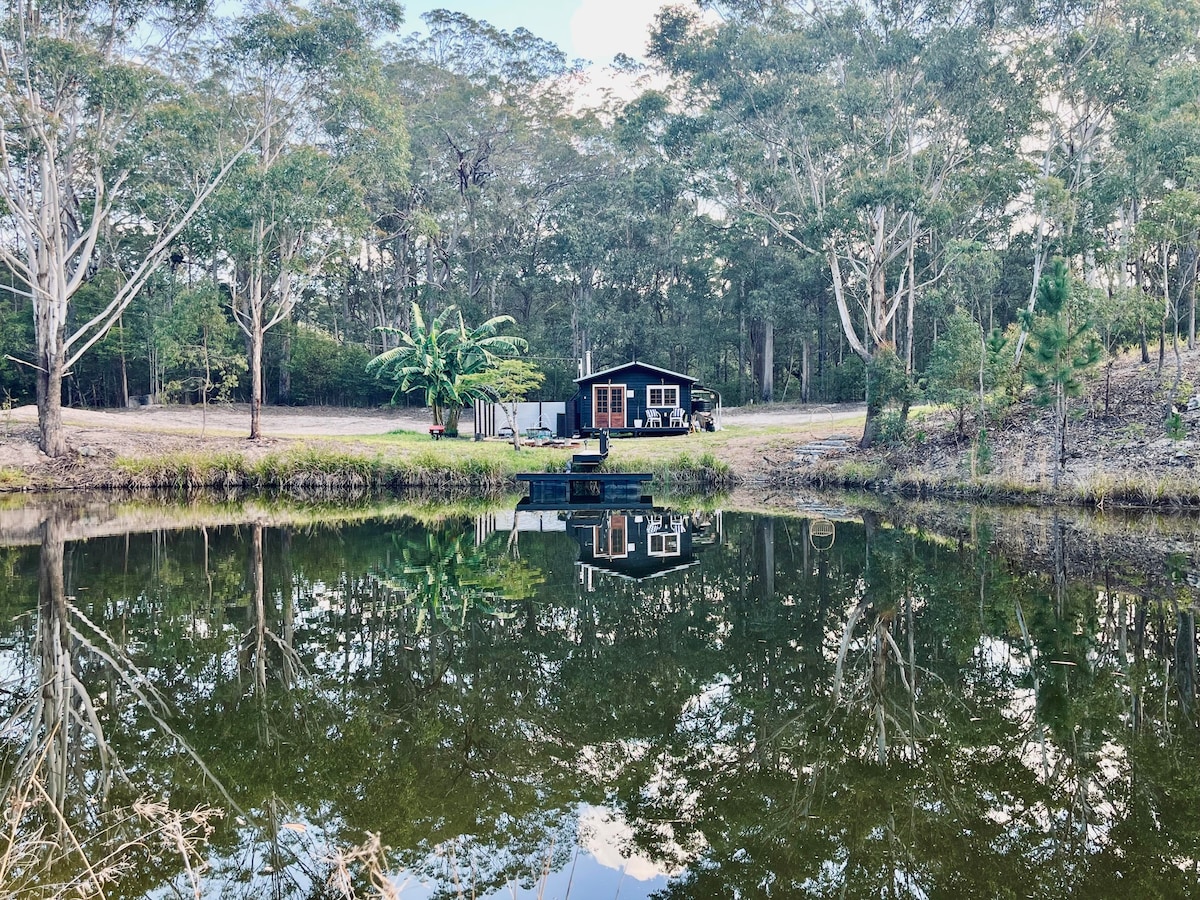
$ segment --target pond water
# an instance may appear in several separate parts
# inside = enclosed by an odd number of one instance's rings
[[[1195,549],[1185,525],[1173,552],[1129,564],[1127,537],[1114,554],[1050,517],[1024,524],[1032,546],[1008,553],[980,527],[947,534],[848,511],[771,515],[698,508],[515,513],[510,505],[466,508],[393,504],[383,507],[136,510],[18,510],[0,553],[0,758],[8,851],[0,864],[0,894],[32,897],[88,894],[103,880],[104,897],[374,897],[385,884],[406,898],[984,897],[1179,897],[1200,895],[1200,737],[1196,725]]]

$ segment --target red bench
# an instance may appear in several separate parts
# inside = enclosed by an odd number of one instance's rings
[[[432,439],[436,440],[440,440],[444,433],[445,427],[444,425],[431,425],[428,430]]]

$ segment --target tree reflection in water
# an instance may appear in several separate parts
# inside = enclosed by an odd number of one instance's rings
[[[32,640],[5,690],[9,700],[3,728],[3,851],[0,855],[0,888],[6,896],[113,896],[121,883],[136,883],[151,845],[167,865],[181,866],[186,882],[199,890],[200,849],[220,811],[200,807],[184,812],[137,796],[132,771],[137,768],[113,750],[106,735],[120,726],[113,713],[122,694],[161,728],[160,736],[190,754],[166,722],[167,704],[149,677],[111,636],[78,608],[67,588],[66,515],[54,510],[41,521]],[[120,781],[117,801],[110,803],[115,781]],[[192,754],[202,773],[208,771],[201,761]],[[10,638],[21,635],[19,625]]]
[[[140,792],[168,799],[172,809],[239,805],[213,832],[204,884],[232,895],[309,896],[325,880],[327,847],[353,847],[370,831],[392,849],[393,870],[430,879],[441,896],[496,896],[515,883],[562,893],[587,844],[580,811],[598,809],[629,826],[626,848],[658,866],[657,881],[622,884],[620,897],[837,896],[1185,896],[1199,891],[1194,600],[1185,579],[1107,567],[1082,576],[1064,525],[1048,521],[1044,555],[1009,563],[986,540],[947,542],[876,520],[838,524],[836,545],[817,550],[805,520],[725,514],[720,539],[699,552],[699,564],[653,578],[575,577],[577,545],[568,530],[494,531],[464,517],[427,526],[409,518],[331,529],[222,528],[69,543],[64,528],[47,521],[40,552],[6,551],[12,577],[0,597],[15,621],[5,633],[5,775],[18,786],[37,765],[50,809],[79,834],[100,834],[108,811]],[[187,875],[178,857],[150,852],[107,895],[128,897]],[[577,882],[571,897],[608,896]],[[33,834],[34,812],[16,826]]]

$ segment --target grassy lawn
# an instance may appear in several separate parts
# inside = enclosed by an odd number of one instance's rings
[[[644,471],[668,476],[673,468],[690,469],[697,465],[711,466],[714,462],[735,466],[748,456],[758,461],[763,452],[790,450],[809,440],[836,434],[855,435],[861,431],[863,421],[859,418],[831,423],[727,426],[720,431],[674,436],[614,438],[609,441],[609,456],[606,468],[623,471]],[[518,453],[510,443],[491,440],[477,442],[468,438],[432,440],[425,434],[412,431],[397,431],[385,435],[354,439],[356,443],[378,446],[386,458],[403,460],[424,468],[459,468],[465,465],[484,465],[498,472],[510,473],[548,471],[562,471],[573,453],[585,448],[551,448],[523,447]],[[599,440],[591,437],[586,443],[587,452],[597,452]]]
[[[564,472],[574,452],[598,452],[599,442],[595,437],[568,447],[523,447],[518,453],[509,442],[497,440],[476,441],[468,437],[432,440],[425,430],[402,430],[380,435],[330,435],[282,438],[258,444],[226,439],[168,447],[128,440],[116,453],[109,465],[93,465],[67,473],[67,479],[53,471],[37,488],[190,488],[207,486],[270,489],[311,486],[331,489],[394,486],[450,486],[494,490],[512,486],[516,473]],[[851,431],[855,424],[842,419],[838,422],[731,425],[720,431],[677,436],[614,438],[610,441],[606,472],[649,472],[661,486],[729,486],[739,477],[773,465],[771,452],[784,453],[814,437]],[[12,488],[8,472],[0,472],[0,490]]]

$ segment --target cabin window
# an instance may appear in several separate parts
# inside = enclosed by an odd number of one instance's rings
[[[654,407],[675,408],[680,406],[679,399],[679,385],[653,385],[647,387],[647,407]]]
[[[680,536],[676,531],[649,533],[649,555],[657,557],[679,556],[681,552],[680,543]]]

